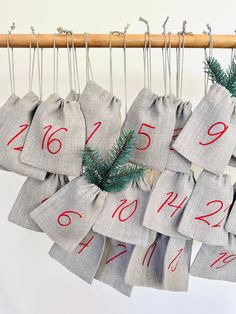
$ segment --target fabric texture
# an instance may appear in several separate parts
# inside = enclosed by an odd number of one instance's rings
[[[122,131],[134,131],[137,137],[136,144],[136,148],[131,158],[131,162],[143,165],[152,169],[163,171],[166,166],[168,157],[175,124],[175,109],[172,97],[159,97],[144,87],[139,93],[128,112],[127,116],[122,127]]]
[[[69,182],[68,177],[64,176],[49,174],[48,173],[44,181],[42,181],[30,178],[27,178],[22,187],[12,208],[8,217],[9,221],[30,230],[37,231],[42,231],[30,216],[30,213],[48,199],[66,184]]]
[[[65,251],[72,252],[88,233],[92,227],[103,207],[104,201],[107,193],[100,190],[96,185],[88,183],[83,176],[75,178],[42,204],[36,209],[32,211],[30,215],[39,227],[57,244]]]
[[[235,99],[231,97],[229,91],[224,87],[218,84],[212,84],[207,94],[203,98],[196,108],[185,126],[173,144],[173,148],[187,159],[196,164],[202,168],[219,175],[223,174],[224,170],[228,164],[235,148],[236,120],[236,103]]]
[[[50,173],[61,174],[69,176],[77,176],[81,173],[82,159],[82,150],[84,149],[85,137],[85,121],[75,92],[71,91],[66,99],[62,99],[58,94],[53,94],[45,101],[41,103],[37,110],[29,130],[24,148],[20,155],[20,161],[26,164],[43,170]]]

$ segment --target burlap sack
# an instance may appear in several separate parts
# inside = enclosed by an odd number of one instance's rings
[[[203,244],[200,249],[191,267],[190,275],[209,279],[229,281],[232,282],[236,282],[236,240],[235,236],[229,234],[229,244],[226,246],[215,246]]]
[[[233,189],[229,175],[223,175],[219,176],[204,170],[203,169],[198,179],[193,192],[187,205],[180,222],[178,230],[182,234],[206,244],[213,245],[221,245],[226,246],[228,243],[228,232],[223,228],[233,199]]]
[[[80,109],[80,106],[75,92],[72,90],[65,100],[55,93],[50,96],[45,102],[41,103],[37,110],[30,128],[23,151],[21,152],[20,159],[24,163],[51,173],[61,174],[69,176],[77,176],[80,174],[82,163],[82,150],[84,149],[85,135],[85,123],[83,115]]]
[[[223,173],[233,153],[235,146],[236,122],[236,116],[235,99],[231,97],[229,91],[219,84],[212,84],[207,94],[203,98],[188,121],[181,133],[173,144],[173,148],[186,158],[202,168],[219,175]]]
[[[169,236],[172,237],[182,239],[187,237],[180,234],[177,229],[181,218],[185,209],[192,192],[194,188],[195,182],[193,172],[188,173],[176,172],[165,170],[159,177],[151,194],[145,214],[144,218],[143,225],[150,229]]]
[[[103,207],[104,202],[107,192],[101,191],[96,185],[88,183],[83,176],[74,179],[36,209],[30,215],[36,223],[55,243],[68,252],[72,252],[88,233],[92,227]]]
[[[109,193],[103,206],[103,210],[95,223],[93,227],[94,231],[111,238],[119,241],[136,245],[146,245],[149,237],[149,230],[143,226],[143,219],[150,193],[150,188],[147,182],[143,179],[139,182],[133,182],[124,190],[114,193]]]
[[[134,130],[137,138],[136,148],[132,156],[131,161],[132,162],[146,166],[152,169],[163,171],[166,166],[171,142],[175,124],[175,108],[174,103],[171,97],[160,97],[155,95],[149,89],[143,88],[134,101],[129,111],[122,127],[122,131],[129,131]]]
[[[27,165],[20,162],[19,157],[20,153],[25,145],[25,140],[32,120],[35,112],[40,102],[39,98],[32,92],[28,92],[25,96],[17,101],[14,106],[14,110],[11,110],[5,118],[5,120],[0,129],[1,136],[0,139],[0,165],[5,168],[9,170],[25,176],[41,180],[45,179],[46,172],[32,167]]]
[[[104,252],[101,263],[97,272],[95,278],[109,285],[123,294],[130,297],[132,290],[132,286],[125,282],[125,276],[130,259],[133,249],[133,245],[120,242],[106,237],[106,242]]]
[[[192,106],[190,102],[187,102],[177,101],[175,129],[172,138],[172,142],[169,153],[166,169],[178,172],[190,173],[191,163],[191,162],[181,155],[176,151],[172,148],[172,144],[173,144],[175,140],[181,132],[183,128],[189,119],[192,113]]]
[[[68,177],[62,176],[61,175],[47,174],[47,175],[44,181],[28,178],[23,185],[12,208],[8,217],[9,221],[25,228],[36,231],[42,231],[29,215],[34,210],[54,194],[66,184],[69,182]]]
[[[70,253],[67,252],[60,247],[56,244],[53,245],[49,253],[50,256],[56,260],[70,271],[88,283],[91,284],[95,276],[101,261],[102,255],[104,250],[105,242],[105,237],[94,232],[90,231],[78,246]]]
[[[79,100],[81,107],[81,109],[84,115],[86,126],[86,144],[90,147],[98,149],[100,153],[104,154],[108,151],[118,138],[120,133],[121,123],[121,115],[120,110],[121,104],[119,100],[94,82],[95,81],[88,81],[82,94]]]

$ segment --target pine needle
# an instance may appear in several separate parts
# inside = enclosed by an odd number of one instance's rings
[[[204,70],[206,74],[207,74],[209,78],[213,83],[217,83],[223,86],[227,86],[226,85],[227,76],[225,72],[222,68],[219,62],[213,57],[208,57],[204,63]]]

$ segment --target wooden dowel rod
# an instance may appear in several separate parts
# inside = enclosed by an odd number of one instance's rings
[[[30,44],[30,40],[32,40],[32,47],[36,47],[37,43],[37,36],[28,34],[10,34],[9,39],[10,47],[17,48],[28,48]],[[205,48],[209,47],[209,35],[198,34],[194,35],[185,35],[185,48]],[[236,35],[213,35],[213,48],[236,48]],[[109,34],[87,34],[88,42],[88,47],[101,48],[109,47]],[[140,48],[144,47],[145,38],[144,34],[127,34],[126,36],[127,48]],[[53,48],[54,42],[54,34],[39,34],[39,46],[43,48]],[[160,48],[164,46],[164,34],[151,34],[151,46],[154,48]],[[117,48],[122,48],[124,45],[124,39],[123,35],[114,34],[112,37],[112,47]],[[65,48],[67,43],[65,34],[56,34],[56,47],[61,48]],[[85,45],[83,34],[74,34],[75,47],[84,47]],[[171,47],[176,48],[179,44],[179,34],[170,34]],[[0,34],[0,47],[7,47],[7,34]],[[69,44],[71,47],[71,36],[69,36]],[[167,42],[169,37],[167,36]]]

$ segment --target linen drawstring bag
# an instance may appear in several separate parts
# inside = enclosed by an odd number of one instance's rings
[[[236,260],[236,239],[234,235],[229,235],[229,244],[226,246],[215,246],[203,244],[200,249],[191,267],[190,274],[193,276],[210,279],[228,281],[232,282],[236,282],[236,270],[235,266]]]
[[[235,203],[236,197],[236,182],[233,187],[234,195],[234,201],[230,209],[230,211],[225,224],[225,230],[230,233],[234,235],[236,235],[236,201]]]
[[[178,172],[174,172],[169,170],[165,170],[159,177],[151,194],[145,214],[144,218],[143,225],[150,229],[169,236],[172,237],[182,239],[187,237],[180,234],[177,229],[181,218],[194,188],[195,182],[193,172],[188,173]]]
[[[219,175],[223,173],[233,153],[235,147],[236,117],[235,99],[231,97],[229,91],[224,87],[215,83],[211,85],[211,86],[207,94],[203,98],[195,110],[180,134],[173,144],[173,148],[186,158],[202,168]]]
[[[103,282],[117,290],[126,296],[130,296],[132,291],[132,286],[125,282],[125,276],[130,259],[133,249],[133,245],[121,242],[108,238],[106,238],[105,248],[101,262],[95,277],[98,280]]]
[[[70,253],[67,252],[60,247],[56,244],[53,245],[49,253],[50,256],[61,264],[74,274],[88,283],[91,284],[95,276],[101,261],[102,255],[104,250],[105,242],[105,237],[94,232],[90,231],[85,237],[79,245]]]
[[[107,192],[102,191],[95,185],[87,182],[83,176],[77,177],[71,181],[36,209],[32,211],[30,215],[39,227],[57,244],[65,251],[72,252],[88,233],[92,227],[103,207],[104,202]]]
[[[224,175],[216,175],[207,171],[203,170],[200,175],[197,181],[193,192],[185,209],[179,225],[178,230],[182,234],[206,244],[226,246],[228,243],[228,232],[224,229],[224,225],[229,212],[230,207],[233,200],[233,189],[230,176],[226,174]]]
[[[44,181],[42,181],[30,178],[27,178],[22,187],[12,208],[8,217],[9,221],[30,230],[38,231],[42,231],[34,221],[30,218],[30,213],[44,202],[54,194],[66,184],[70,181],[65,176],[52,174],[47,174],[47,175]]]
[[[181,132],[191,115],[192,111],[192,106],[190,102],[186,102],[178,101],[176,99],[176,119],[174,132],[172,138],[172,144]],[[181,155],[171,147],[169,153],[166,169],[173,171],[180,172],[189,173],[191,166],[191,162]]]
[[[0,144],[1,149],[0,156],[0,165],[5,168],[9,170],[25,176],[30,177],[41,180],[45,178],[46,173],[42,170],[31,167],[20,162],[19,157],[22,150],[24,146],[26,137],[35,112],[37,108],[40,103],[40,100],[32,91],[33,78],[35,58],[35,50],[32,58],[31,44],[30,40],[29,59],[29,92],[22,98],[17,101],[14,106],[14,109],[9,111],[4,118],[4,122],[0,128],[0,135],[1,133]],[[13,86],[14,86],[14,81],[12,82]]]
[[[71,93],[64,100],[57,94],[57,86],[53,94],[45,101],[41,103],[35,115],[27,137],[25,146],[20,156],[20,161],[26,164],[43,170],[47,172],[66,175],[69,176],[77,176],[80,174],[82,163],[82,151],[84,147],[85,137],[85,124],[83,115],[80,109],[77,92],[73,90],[71,62],[68,63]],[[68,54],[69,60],[71,60],[71,53],[69,49]]]
[[[125,277],[126,283],[134,286],[149,287],[153,288],[162,289],[163,267],[164,261],[164,257],[168,241],[168,237],[157,233],[156,238],[153,242],[148,245],[144,246],[135,246],[132,253],[128,267]]]
[[[120,100],[116,98],[113,94],[112,69],[112,64],[110,61],[110,92],[106,91],[93,80],[93,75],[90,80],[89,69],[90,61],[89,59],[87,41],[87,35],[85,39],[86,47],[86,56],[87,54],[86,63],[86,77],[87,83],[81,95],[79,102],[85,119],[86,129],[86,139],[85,144],[92,148],[97,149],[101,153],[105,155],[118,138],[120,133],[121,123],[121,115],[120,110],[121,104]],[[111,54],[111,48],[110,51]]]
[[[134,181],[125,189],[119,192],[109,193],[104,204],[102,211],[95,223],[93,230],[98,233],[119,241],[136,245],[146,245],[149,237],[149,230],[142,225],[144,215],[148,201],[150,192],[150,187],[144,178],[138,182]]]

